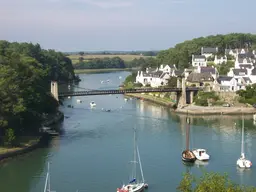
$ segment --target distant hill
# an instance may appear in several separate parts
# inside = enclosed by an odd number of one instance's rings
[[[229,34],[221,35],[219,34],[214,36],[214,35],[209,36],[205,37],[193,38],[195,39],[185,41],[181,43],[174,45],[176,46],[167,50],[160,51],[157,55],[157,58],[160,63],[177,64],[175,65],[179,68],[184,68],[189,67],[191,61],[192,55],[193,54],[200,54],[200,51],[201,47],[218,47],[220,54],[224,54],[225,48],[233,48],[231,49],[240,48],[244,48],[255,49],[256,47],[256,35],[247,33],[246,34],[242,33],[231,33]]]

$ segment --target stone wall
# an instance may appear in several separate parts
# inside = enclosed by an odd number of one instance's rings
[[[216,92],[216,95],[218,95],[222,101],[232,104],[233,103],[237,103],[238,101],[239,96],[234,92]]]

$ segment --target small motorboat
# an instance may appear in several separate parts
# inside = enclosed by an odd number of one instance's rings
[[[196,149],[192,151],[194,155],[195,155],[198,160],[203,161],[208,161],[210,157],[207,153],[208,152],[204,149]]]
[[[97,106],[96,105],[96,104],[93,100],[91,103],[90,101],[90,106],[93,107]]]
[[[78,99],[77,98],[77,103],[82,103],[82,101]]]

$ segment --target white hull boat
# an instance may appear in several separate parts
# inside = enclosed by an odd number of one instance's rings
[[[95,107],[96,105],[96,104],[93,100],[90,104],[91,108]]]
[[[250,168],[252,166],[252,162],[251,161],[246,159],[244,151],[244,119],[243,117],[242,124],[242,134],[241,149],[241,155],[239,159],[237,161],[237,166],[241,168]]]
[[[134,130],[134,158],[132,162],[130,163],[133,163],[133,173],[132,178],[133,178],[128,184],[124,185],[120,188],[117,188],[117,192],[140,192],[144,190],[146,188],[148,188],[148,184],[145,183],[142,168],[139,151],[138,146],[136,144],[136,130]],[[139,181],[138,180],[136,177],[136,172],[137,174],[136,168],[136,164],[139,163],[141,179],[143,180]],[[137,160],[137,156],[138,158],[138,163]]]
[[[203,161],[207,161],[211,158],[210,157],[207,153],[205,149],[196,149],[192,151],[194,155],[195,155],[198,160]]]

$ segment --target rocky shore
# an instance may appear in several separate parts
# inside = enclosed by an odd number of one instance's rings
[[[256,113],[256,109],[252,107],[242,107],[233,106],[229,107],[215,106],[206,107],[202,106],[190,105],[184,106],[181,108],[176,108],[176,105],[167,98],[162,98],[144,94],[126,94],[126,96],[133,97],[143,100],[148,101],[172,108],[177,113],[195,115],[229,115],[252,114]]]
[[[237,107],[233,106],[229,107],[215,106],[207,107],[191,105],[186,106],[181,108],[177,108],[174,112],[181,113],[196,115],[229,115],[234,114],[232,115],[247,114],[252,114],[256,113],[256,109],[252,107]]]

